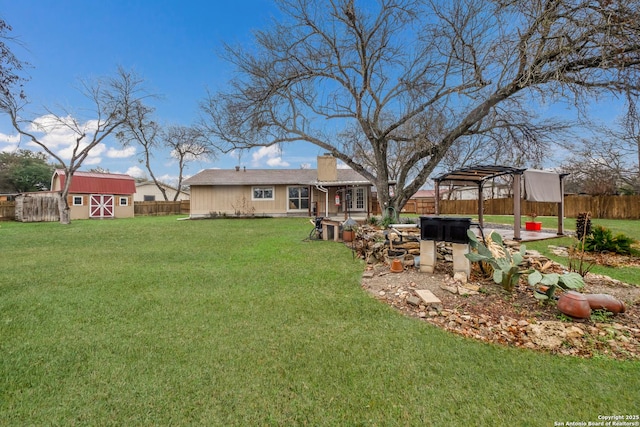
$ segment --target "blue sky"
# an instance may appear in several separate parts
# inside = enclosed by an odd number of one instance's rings
[[[26,88],[30,103],[29,110],[38,115],[44,106],[59,112],[57,105],[79,112],[90,105],[77,89],[79,80],[114,74],[118,66],[134,70],[144,78],[147,89],[162,96],[162,100],[154,101],[159,122],[168,125],[189,125],[197,118],[199,101],[204,97],[207,89],[214,91],[224,85],[231,77],[232,67],[219,58],[222,42],[250,43],[252,30],[266,27],[277,10],[270,0],[238,0],[234,1],[192,0],[175,1],[167,0],[0,0],[0,15],[13,29],[11,35],[19,39],[23,46],[13,46],[13,53],[33,66],[29,70],[30,80]],[[241,164],[253,168],[298,168],[308,165],[315,167],[315,158],[322,150],[305,142],[278,147],[255,149],[242,155]],[[138,175],[145,172],[138,160],[139,152],[124,149],[113,139],[92,153],[82,169],[101,167],[110,171]],[[178,167],[167,151],[155,153],[152,168],[156,175],[169,182],[177,179]],[[227,154],[220,154],[218,160],[191,163],[185,174],[191,175],[204,168],[233,168],[239,160]],[[5,118],[0,116],[0,151],[15,150],[18,137]],[[22,140],[20,148],[35,149]]]
[[[34,118],[43,113],[43,105],[61,114],[60,106],[79,114],[90,105],[77,89],[80,80],[101,76],[114,75],[118,66],[133,70],[144,78],[146,87],[163,98],[154,102],[158,121],[165,125],[190,125],[198,117],[198,104],[208,90],[215,91],[223,87],[232,75],[233,69],[219,57],[223,42],[247,44],[252,42],[252,30],[268,27],[271,18],[278,13],[272,1],[268,0],[43,0],[0,0],[0,16],[13,27],[12,35],[20,40],[22,46],[13,46],[14,54],[33,65],[29,72],[30,80],[26,88]],[[323,150],[308,143],[295,143],[276,147],[257,149],[243,153],[240,160],[228,154],[220,154],[216,160],[190,163],[185,173],[188,177],[204,168],[232,168],[238,163],[249,168],[286,168],[315,167],[316,158]],[[145,175],[144,165],[139,162],[140,150],[123,149],[114,138],[94,150],[83,166],[83,170],[98,167],[135,176]],[[151,164],[155,174],[164,182],[174,183],[179,169],[167,150],[156,152]],[[591,108],[600,119],[609,120],[622,113],[621,102],[609,98],[592,103]],[[10,151],[18,148],[18,138],[5,117],[0,116],[0,151]],[[575,114],[563,106],[538,106],[543,114],[562,116]],[[47,135],[46,139],[57,145],[59,152],[65,152],[64,140],[56,141],[57,135]],[[23,140],[19,148],[37,149]],[[557,167],[559,152],[551,159]]]

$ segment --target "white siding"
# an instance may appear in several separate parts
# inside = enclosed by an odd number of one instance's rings
[[[164,197],[161,192],[158,188],[154,183],[145,183],[136,186],[136,192],[134,196],[134,201],[139,202],[143,202],[145,196],[154,196],[156,201],[164,201]],[[174,189],[164,186],[169,201],[172,201],[177,191]],[[189,194],[181,191],[177,199],[178,200],[189,200]]]

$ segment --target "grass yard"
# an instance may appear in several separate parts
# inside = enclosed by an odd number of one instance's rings
[[[592,218],[592,225],[599,225],[611,229],[614,234],[623,233],[639,241],[640,241],[640,220],[624,220],[606,219]],[[484,215],[484,221],[490,223],[513,224],[514,220],[512,215]],[[547,217],[537,216],[536,221],[542,222],[542,227],[549,229],[556,230],[558,221],[557,217]],[[565,230],[575,231],[575,226],[576,222],[575,218],[565,218],[564,223]],[[522,216],[522,227],[524,227],[524,222],[529,220],[527,216]],[[477,215],[474,219],[477,221]]]
[[[416,319],[405,317],[361,290],[359,282],[363,266],[343,244],[302,241],[311,227],[307,219],[274,219],[177,221],[175,217],[144,217],[109,221],[74,221],[71,225],[0,223],[0,425],[177,425],[250,426],[259,425],[366,426],[548,426],[567,421],[596,422],[600,415],[638,415],[640,396],[640,363],[602,359],[586,360],[489,345],[449,334]]]
[[[600,225],[611,230],[614,235],[621,233],[634,239],[639,243],[635,244],[636,249],[640,248],[640,220],[633,220],[592,219],[592,226]],[[590,271],[594,273],[606,275],[628,283],[640,286],[640,268],[636,267],[624,266],[609,267],[607,266],[595,265]],[[566,237],[563,237],[554,239],[530,242],[526,242],[526,248],[536,250],[555,261],[568,266],[568,259],[554,255],[548,248],[549,245],[572,247],[577,243],[576,238]],[[513,216],[485,216],[485,222],[492,223],[509,224],[513,225]],[[543,222],[543,228],[553,229],[557,229],[557,217],[537,217],[535,220]],[[566,231],[575,231],[575,218],[565,218],[564,225]]]

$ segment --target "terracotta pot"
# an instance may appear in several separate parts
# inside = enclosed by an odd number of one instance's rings
[[[392,262],[390,270],[392,271],[390,272],[398,273],[404,271],[404,267],[402,261],[399,259],[394,259]]]
[[[599,309],[608,311],[614,314],[623,313],[625,312],[625,306],[623,302],[608,294],[586,294],[585,296],[587,299],[592,310],[597,310]]]
[[[356,231],[350,230],[343,230],[343,242],[351,242],[354,240],[355,232]]]
[[[559,298],[557,303],[557,307],[562,313],[574,318],[583,319],[589,318],[591,314],[591,307],[585,295],[574,291],[569,291],[562,294]]]

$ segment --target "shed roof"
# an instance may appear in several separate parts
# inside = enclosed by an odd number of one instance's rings
[[[351,169],[337,169],[337,181],[327,181],[321,182],[317,180],[317,170],[313,169],[249,169],[243,170],[213,169],[206,169],[191,177],[184,181],[185,185],[195,186],[202,185],[227,185],[231,186],[250,185],[289,185],[293,184],[306,185],[320,184],[325,186],[348,185],[371,185],[370,181]]]
[[[72,193],[112,194],[134,194],[136,191],[135,180],[131,176],[123,174],[112,174],[76,171],[73,175],[69,192]],[[66,176],[65,171],[61,169],[57,169],[54,173],[52,180],[52,189],[56,176],[60,179],[60,189],[64,186]]]

